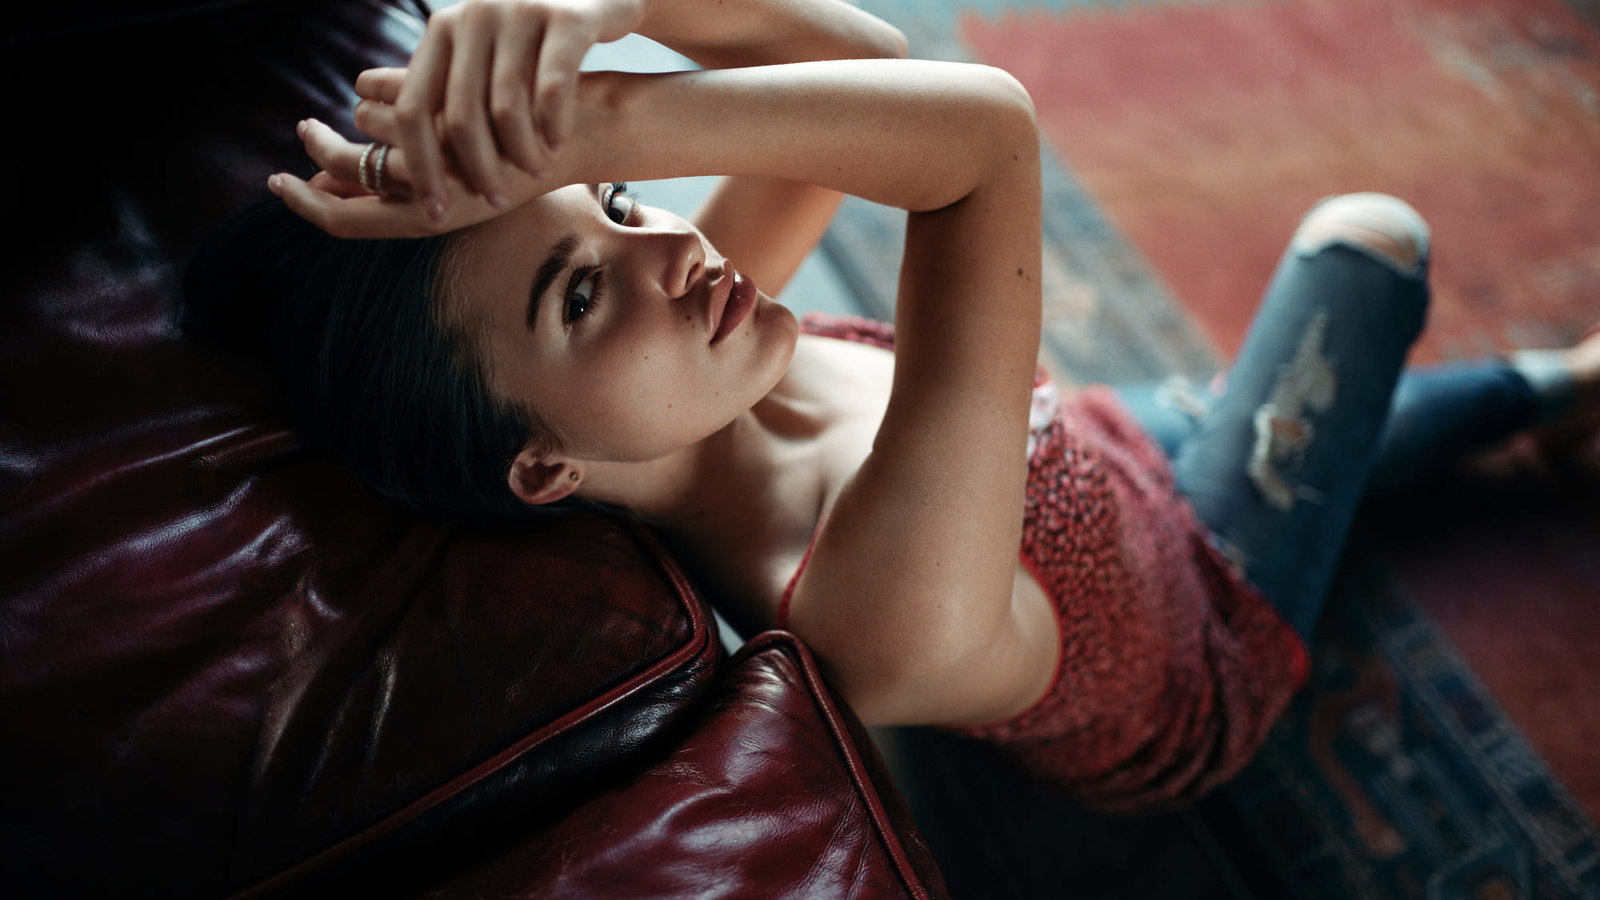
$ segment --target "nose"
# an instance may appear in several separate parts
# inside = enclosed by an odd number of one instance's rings
[[[658,274],[661,289],[669,298],[683,297],[704,274],[707,263],[705,241],[697,231],[686,223],[656,229],[649,235],[651,244],[657,258],[656,265],[652,267]]]

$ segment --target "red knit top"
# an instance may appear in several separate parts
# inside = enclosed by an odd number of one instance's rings
[[[1013,719],[955,731],[1002,746],[1026,770],[1091,805],[1108,810],[1148,810],[1188,800],[1232,776],[1247,763],[1308,673],[1308,655],[1300,637],[1212,546],[1208,531],[1174,487],[1169,462],[1107,387],[1097,386],[1063,397],[1042,372],[1036,388],[1020,561],[1055,602],[1063,647],[1054,686],[1037,704]],[[811,315],[804,320],[805,332],[893,348],[893,326],[865,319]],[[778,625],[784,627],[801,564],[779,603]]]

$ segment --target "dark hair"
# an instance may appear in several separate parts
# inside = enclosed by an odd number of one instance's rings
[[[459,242],[453,234],[419,239],[349,240],[330,237],[274,199],[257,204],[225,225],[200,251],[186,273],[187,330],[263,361],[290,396],[312,438],[335,454],[376,491],[423,511],[472,517],[499,516],[527,517],[534,509],[512,494],[506,479],[512,458],[533,439],[552,447],[556,439],[533,411],[522,409],[493,393],[480,349],[479,331],[448,303]]]

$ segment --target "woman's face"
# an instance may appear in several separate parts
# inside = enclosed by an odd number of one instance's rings
[[[789,310],[754,292],[690,222],[664,210],[639,205],[609,185],[574,185],[551,192],[466,233],[465,264],[456,288],[467,323],[484,323],[491,382],[498,394],[538,414],[563,441],[562,454],[567,460],[640,461],[659,458],[710,436],[757,403],[778,382],[792,358],[798,327]]]

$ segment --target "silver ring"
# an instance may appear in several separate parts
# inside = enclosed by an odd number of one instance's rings
[[[373,150],[378,146],[377,142],[371,142],[364,148],[358,164],[358,179],[362,188],[370,193],[376,193],[373,187],[368,167],[369,158]]]
[[[390,149],[389,145],[380,143],[376,157],[373,162],[373,182],[372,193],[382,196],[384,192],[384,174],[387,155]]]

